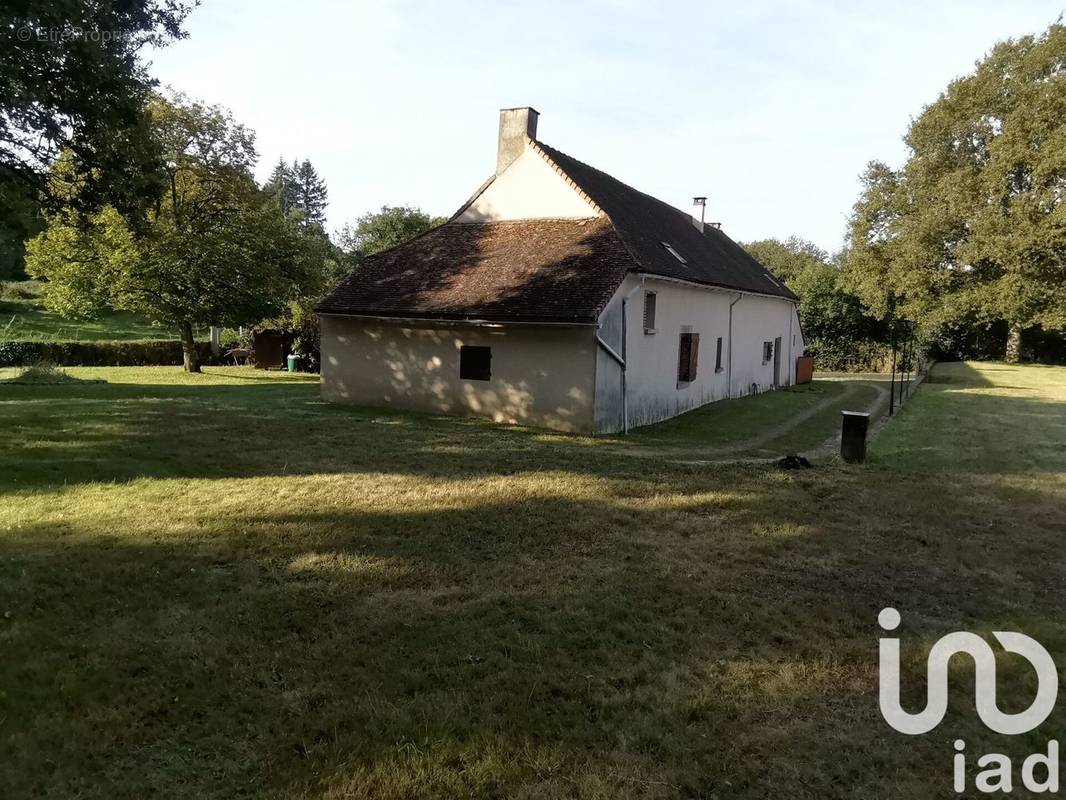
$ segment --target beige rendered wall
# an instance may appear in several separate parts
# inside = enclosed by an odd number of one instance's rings
[[[632,291],[627,308],[627,392],[629,427],[655,423],[716,400],[750,394],[754,383],[758,392],[773,388],[773,361],[763,362],[763,342],[781,337],[780,386],[794,383],[795,358],[804,351],[794,303],[783,299],[738,293],[648,277],[641,288],[639,276],[631,275],[625,280],[601,316],[600,336],[620,353],[622,298]],[[621,429],[620,366],[602,351],[597,358],[596,431],[611,432]],[[696,381],[681,384],[677,381],[680,334],[684,331],[700,334]],[[655,333],[645,334],[643,324],[644,296],[649,290],[657,293]],[[715,371],[716,338],[723,338],[723,369]],[[730,341],[729,306],[734,300],[732,334],[732,366],[730,370]]]
[[[527,144],[522,154],[496,178],[482,194],[457,218],[457,222],[478,222],[546,218],[552,219],[573,218],[589,218],[597,216],[597,211],[585,200],[536,152]]]
[[[496,421],[578,432],[593,431],[595,363],[594,326],[484,326],[388,322],[340,316],[321,317],[322,395],[328,401],[459,415],[479,415]],[[459,376],[459,348],[464,345],[492,347],[491,381],[460,380]]]

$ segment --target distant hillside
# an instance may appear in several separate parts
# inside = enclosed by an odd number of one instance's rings
[[[172,340],[177,338],[176,332],[137,315],[123,312],[110,312],[90,320],[69,320],[46,310],[39,300],[39,285],[32,281],[5,283],[0,298],[0,340],[45,341],[117,341],[140,340]]]

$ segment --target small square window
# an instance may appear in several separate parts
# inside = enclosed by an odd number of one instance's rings
[[[491,348],[486,346],[460,346],[460,379],[475,380],[487,381],[491,379]]]
[[[643,325],[645,334],[655,334],[656,306],[657,297],[655,292],[646,292],[644,299],[644,308]]]

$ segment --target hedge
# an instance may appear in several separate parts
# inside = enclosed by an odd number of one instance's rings
[[[891,364],[891,348],[885,344],[868,340],[850,341],[831,341],[814,339],[806,344],[806,354],[814,358],[816,371],[857,372],[874,372],[887,371]]]
[[[184,362],[181,341],[153,340],[106,341],[0,341],[0,367],[21,366],[46,361],[62,366],[133,366],[180,365]],[[201,363],[211,363],[213,359],[209,343],[196,343]]]

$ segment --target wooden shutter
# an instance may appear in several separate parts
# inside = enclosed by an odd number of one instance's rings
[[[689,381],[688,373],[691,360],[691,334],[680,333],[679,348],[678,381],[683,382]]]
[[[697,372],[699,341],[699,334],[689,333],[680,333],[679,349],[678,382],[690,382],[695,379]]]
[[[645,294],[643,326],[646,332],[655,329],[656,307],[656,293],[652,292],[646,292]]]

